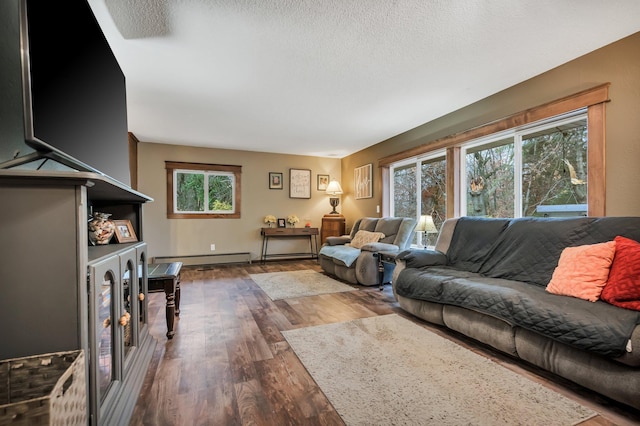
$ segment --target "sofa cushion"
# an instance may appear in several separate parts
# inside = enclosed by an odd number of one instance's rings
[[[447,250],[448,265],[455,268],[473,272],[477,272],[490,253],[496,241],[510,223],[510,219],[493,219],[473,217],[462,217],[457,222],[448,251]]]
[[[616,246],[615,255],[607,282],[602,292],[601,297],[604,301],[623,308],[636,310],[640,310],[640,243],[625,237],[618,236],[615,238]]]
[[[560,297],[546,292],[544,287],[533,285],[518,281],[483,277],[478,274],[445,267],[427,267],[423,268],[406,268],[400,272],[394,286],[398,295],[409,298],[459,306],[499,318],[511,324],[531,330],[561,342],[608,357],[618,357],[626,353],[626,347],[636,325],[640,323],[640,312],[618,308],[600,300],[594,303],[572,297]]]
[[[546,288],[548,292],[558,295],[571,296],[594,302],[598,300],[607,280],[616,249],[616,241],[573,247],[567,247],[562,252],[558,264],[553,273],[552,278]]]
[[[511,223],[502,234],[479,271],[486,276],[522,281],[546,287],[550,280],[562,252],[566,247],[599,243],[613,240],[618,234],[640,241],[640,219],[636,217],[613,217],[593,218],[583,217],[581,218],[528,218],[512,219]]]
[[[382,219],[378,220],[375,230],[376,232],[380,232],[384,234],[384,237],[380,240],[381,242],[393,244],[401,226],[403,222],[404,218],[400,217],[389,217]]]
[[[350,246],[359,249],[366,244],[373,243],[380,241],[381,239],[385,237],[385,234],[381,232],[372,232],[364,230],[358,230],[353,239],[349,243]]]
[[[357,227],[356,232],[359,230],[364,230],[374,232],[378,221],[378,218],[371,218],[365,217],[365,218],[360,219],[358,229]],[[355,236],[355,234],[352,235]]]
[[[355,248],[348,245],[337,245],[333,246],[329,245],[324,245],[319,252],[319,256],[323,256],[329,258],[333,260],[333,262],[339,263],[349,268],[356,260],[360,254],[360,249]]]

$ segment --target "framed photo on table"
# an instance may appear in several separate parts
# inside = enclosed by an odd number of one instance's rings
[[[115,236],[118,243],[138,242],[135,232],[131,223],[129,220],[114,220],[115,228]]]
[[[285,218],[278,218],[277,221],[277,227],[280,228],[284,228],[286,227],[286,223]]]
[[[290,168],[290,191],[289,198],[304,198],[306,199],[311,198],[311,170],[307,169],[298,169]]]

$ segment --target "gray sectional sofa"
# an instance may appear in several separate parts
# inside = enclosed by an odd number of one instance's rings
[[[640,242],[640,218],[548,218],[488,219],[464,217],[445,221],[441,230],[434,250],[409,249],[398,254],[392,282],[394,294],[403,309],[420,318],[456,331],[634,408],[640,409],[640,311],[615,306],[601,300],[593,302],[574,297],[552,294],[546,290],[564,248],[611,241],[618,235]]]

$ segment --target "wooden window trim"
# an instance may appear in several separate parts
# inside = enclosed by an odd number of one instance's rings
[[[447,149],[447,193],[454,197],[447,196],[447,217],[458,217],[460,212],[459,180],[460,173],[459,154],[460,146],[466,142],[482,137],[582,109],[587,107],[588,125],[588,216],[605,216],[606,210],[605,133],[605,103],[609,101],[609,91],[610,83],[605,83],[569,96],[532,108],[472,129],[431,141],[425,144],[384,157],[379,160],[379,167],[388,168],[394,163],[441,149]]]
[[[166,174],[167,178],[167,218],[172,219],[237,219],[241,217],[241,176],[242,166],[198,163],[179,162],[165,161]],[[175,169],[212,171],[221,171],[234,173],[235,181],[234,201],[235,207],[235,212],[230,214],[208,213],[175,213],[174,208],[173,173]]]

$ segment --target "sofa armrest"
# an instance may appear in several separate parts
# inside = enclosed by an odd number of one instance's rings
[[[374,242],[376,243],[370,243],[366,244],[361,247],[361,251],[375,252],[379,252],[383,251],[388,252],[395,252],[399,251],[399,247],[396,245],[388,243]]]
[[[326,242],[326,244],[331,245],[343,245],[350,242],[351,240],[350,236],[349,235],[345,235],[343,236],[331,236],[327,237]]]
[[[406,250],[398,254],[397,259],[404,261],[407,267],[414,268],[429,266],[447,265],[447,259],[446,255],[438,251],[433,250],[415,249],[409,249],[411,250]]]

